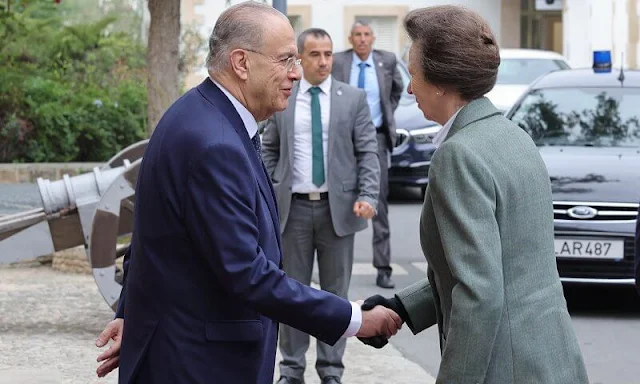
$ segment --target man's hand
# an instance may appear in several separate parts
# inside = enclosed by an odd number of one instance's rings
[[[356,216],[363,218],[367,220],[373,218],[375,215],[375,211],[372,206],[368,203],[364,201],[356,201],[354,204],[353,211]]]
[[[373,295],[365,300],[361,307],[363,311],[369,310],[379,305],[383,306],[392,310],[400,316],[403,322],[409,322],[409,316],[401,302],[395,297],[390,298],[386,298],[380,295]]]
[[[402,319],[393,311],[380,305],[372,309],[362,312],[362,324],[356,336],[365,338],[374,336],[383,335],[388,338],[396,334],[402,325]]]
[[[104,377],[119,366],[119,359],[124,323],[124,319],[120,318],[116,318],[107,324],[105,328],[96,340],[96,347],[104,347],[110,339],[113,340],[113,344],[104,352],[98,356],[97,361],[99,362],[104,361],[97,369],[96,374],[97,372],[98,377]]]
[[[405,309],[398,299],[396,297],[387,299],[380,295],[375,295],[368,298],[363,302],[359,302],[363,311],[367,311],[379,306],[383,306],[391,309],[401,317],[404,322],[408,322],[408,315]],[[365,344],[373,347],[379,349],[385,346],[388,342],[388,338],[379,334],[378,336],[368,337],[359,337],[358,339]]]

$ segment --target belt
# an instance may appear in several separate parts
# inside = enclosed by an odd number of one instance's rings
[[[328,198],[328,192],[314,192],[306,194],[300,193],[293,193],[293,197],[295,198],[312,201],[325,200],[329,199]]]

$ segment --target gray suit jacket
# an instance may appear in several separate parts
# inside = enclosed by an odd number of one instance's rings
[[[587,384],[588,380],[580,349],[569,316],[555,262],[552,196],[548,173],[535,145],[526,133],[506,118],[485,97],[470,103],[461,110],[444,142],[434,154],[429,172],[429,183],[421,215],[420,234],[422,248],[428,263],[428,278],[408,287],[397,294],[409,314],[411,329],[415,334],[436,323],[439,327],[442,357],[437,383]]]
[[[393,53],[381,50],[373,50],[372,54],[377,76],[380,93],[381,107],[383,115],[383,122],[387,129],[385,133],[389,150],[390,151],[394,148],[396,137],[396,129],[394,116],[394,112],[397,107],[402,94],[404,85],[400,74],[397,68],[397,62],[396,57]],[[353,50],[350,49],[345,51],[334,54],[332,73],[335,79],[346,83],[350,83],[350,76],[353,59]]]
[[[330,106],[330,117],[328,137],[326,180],[329,190],[329,204],[335,232],[339,237],[352,234],[367,227],[367,221],[353,214],[353,206],[356,200],[366,201],[376,210],[378,201],[380,169],[377,151],[376,132],[371,120],[365,92],[336,80],[332,79]],[[294,139],[294,115],[299,84],[296,84],[286,110],[275,114],[268,120],[262,138],[262,150],[263,162],[272,180],[277,200],[281,231],[284,232],[289,214],[292,195],[292,187]]]

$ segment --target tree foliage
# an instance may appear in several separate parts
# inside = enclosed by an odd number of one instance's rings
[[[47,0],[15,1],[11,3],[11,10],[0,9],[0,162],[42,162],[105,161],[121,149],[146,137],[147,98],[144,48],[136,37],[112,27],[118,20],[110,15],[91,22],[71,22],[62,8]]]

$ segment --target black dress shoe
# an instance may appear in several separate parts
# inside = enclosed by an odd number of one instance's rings
[[[305,381],[294,378],[285,376],[281,376],[279,380],[278,380],[276,384],[304,384],[304,382]]]
[[[385,272],[383,273],[379,273],[376,280],[376,285],[382,288],[390,289],[395,288],[395,283],[391,280],[390,275],[389,273]]]
[[[333,376],[328,376],[323,378],[322,377],[321,384],[342,384],[342,383],[339,377]]]

